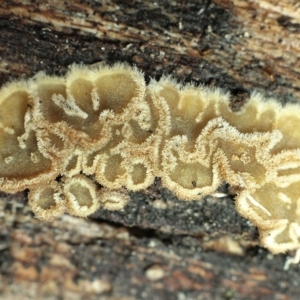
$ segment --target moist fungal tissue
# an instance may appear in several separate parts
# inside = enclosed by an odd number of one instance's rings
[[[146,188],[153,183],[155,177],[160,177],[163,185],[183,200],[196,200],[215,191],[224,180],[238,192],[235,199],[237,212],[250,220],[259,228],[261,244],[275,254],[300,248],[300,105],[289,104],[284,107],[273,99],[264,99],[259,93],[254,93],[240,111],[234,113],[229,106],[229,94],[219,89],[210,89],[188,85],[183,87],[167,76],[158,81],[153,80],[146,86],[143,74],[135,68],[120,63],[111,66],[91,67],[73,65],[65,77],[56,77],[39,74],[32,79],[7,83],[0,91],[0,190],[10,193],[29,189],[29,203],[37,218],[44,220],[50,220],[66,212],[72,215],[83,217],[90,215],[101,206],[110,210],[121,210],[129,200],[127,190],[136,191]]]

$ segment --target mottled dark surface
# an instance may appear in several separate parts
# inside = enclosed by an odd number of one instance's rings
[[[159,179],[145,191],[130,194],[132,200],[122,212],[111,212],[100,210],[87,220],[66,216],[51,223],[44,223],[35,219],[27,206],[26,192],[13,195],[0,194],[0,299],[179,299],[297,299],[300,292],[299,265],[291,266],[288,271],[282,271],[287,255],[273,255],[259,246],[257,229],[235,212],[233,195],[229,195],[225,185],[219,188],[218,194],[209,196],[200,201],[185,202],[179,200],[169,191],[162,188]],[[106,5],[91,1],[34,1],[16,0],[0,3],[0,84],[13,79],[28,78],[40,71],[58,75],[64,74],[72,63],[92,64],[99,62],[113,63],[119,61],[137,65],[144,73],[147,81],[152,77],[159,79],[162,74],[170,74],[177,80],[184,83],[203,84],[210,87],[217,86],[231,91],[232,107],[236,111],[248,99],[250,90],[257,89],[269,96],[277,96],[283,103],[300,99],[299,82],[299,47],[296,37],[298,20],[292,18],[292,10],[285,1],[275,5],[273,0],[264,1],[270,5],[268,9],[260,7],[259,2],[233,1],[106,1]],[[285,16],[280,15],[275,6],[286,4]]]

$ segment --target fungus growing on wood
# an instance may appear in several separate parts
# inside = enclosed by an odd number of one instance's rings
[[[93,213],[99,209],[100,205],[97,188],[95,184],[91,180],[86,177],[82,175],[77,175],[66,180],[64,184],[64,193],[66,205],[66,208],[69,214],[81,217],[85,217]]]
[[[166,76],[159,81],[153,80],[146,86],[143,74],[135,68],[120,64],[111,67],[103,66],[97,67],[73,66],[65,77],[52,77],[41,74],[26,82],[14,82],[6,84],[0,91],[0,190],[11,193],[29,188],[29,204],[38,218],[49,221],[65,211],[76,216],[85,217],[93,213],[100,207],[111,210],[121,210],[129,200],[126,190],[135,191],[144,189],[153,183],[155,177],[160,177],[163,184],[183,200],[196,200],[215,191],[224,180],[238,191],[236,198],[236,207],[239,213],[258,226],[262,244],[272,252],[277,253],[300,248],[300,200],[298,187],[300,182],[300,131],[296,129],[300,121],[300,105],[290,104],[283,108],[276,100],[266,99],[254,92],[247,103],[237,112],[230,109],[229,94],[217,89],[180,85]]]
[[[101,192],[100,198],[99,198],[104,209],[111,210],[111,211],[123,209],[129,201],[130,199],[129,195],[127,194],[125,190],[119,189],[121,190],[113,190],[103,189]]]
[[[31,92],[25,82],[16,82],[5,85],[0,92],[0,184],[0,189],[6,192],[15,192],[20,191],[38,184],[41,184],[52,178],[56,177],[60,171],[57,163],[52,161],[50,157],[40,149],[37,140],[37,134],[35,125],[32,122],[31,112],[33,103]]]
[[[49,184],[42,185],[31,188],[28,197],[30,206],[36,217],[42,220],[50,221],[59,216],[65,213],[66,209],[65,208],[65,204],[64,197],[62,193],[62,188],[60,184],[54,181]]]

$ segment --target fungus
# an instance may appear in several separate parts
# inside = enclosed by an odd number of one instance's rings
[[[50,221],[59,216],[65,213],[66,209],[65,208],[64,198],[62,194],[62,189],[60,184],[54,181],[49,184],[41,185],[43,186],[38,186],[31,188],[28,197],[30,206],[36,217],[42,220]]]
[[[33,104],[31,93],[26,83],[21,82],[8,84],[1,89],[0,94],[0,174],[1,190],[8,192],[15,192],[20,191],[38,184],[41,184],[58,175],[60,170],[57,163],[52,161],[50,157],[40,148],[37,142],[37,133],[36,128],[32,122],[31,111]]]
[[[158,81],[152,80],[146,86],[143,74],[135,68],[120,64],[112,66],[72,66],[66,77],[53,77],[41,74],[26,82],[14,82],[6,84],[0,91],[0,190],[11,193],[29,188],[29,203],[37,217],[43,220],[50,220],[66,211],[75,216],[86,217],[101,207],[111,210],[120,210],[130,201],[127,192],[145,189],[153,183],[155,177],[161,177],[163,185],[171,190],[182,200],[196,200],[215,191],[224,179],[237,190],[236,205],[238,212],[258,226],[262,245],[274,253],[300,249],[300,200],[298,188],[300,181],[300,131],[296,129],[300,121],[300,106],[295,104],[283,107],[273,99],[265,99],[259,93],[253,93],[247,103],[238,111],[231,111],[229,104],[229,94],[219,89],[180,85],[167,76]]]
[[[99,198],[104,209],[111,210],[111,211],[123,209],[129,201],[130,199],[129,195],[125,192],[127,191],[121,189],[117,190],[113,190],[103,189],[101,192],[100,198]]]
[[[98,195],[98,191],[96,186],[91,180],[86,177],[82,175],[77,175],[67,179],[64,185],[64,194],[66,201],[66,208],[69,214],[76,216],[85,217],[93,213],[99,209],[100,203]]]

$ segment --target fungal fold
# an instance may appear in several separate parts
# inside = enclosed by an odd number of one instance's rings
[[[72,66],[65,77],[55,77],[39,74],[29,81],[12,82],[4,85],[0,91],[0,190],[10,193],[29,189],[29,204],[37,217],[43,220],[51,220],[65,212],[80,217],[86,217],[102,207],[109,210],[122,210],[130,199],[126,191],[142,190],[151,185],[156,177],[160,177],[163,185],[171,190],[182,200],[196,200],[215,191],[224,180],[237,190],[236,205],[238,212],[258,226],[262,244],[274,253],[300,249],[300,132],[297,128],[300,122],[300,105],[289,104],[284,107],[274,100],[265,98],[254,92],[247,103],[237,112],[230,109],[230,95],[222,90],[180,85],[167,76],[158,81],[152,80],[146,85],[143,74],[135,68],[122,64],[111,66]]]

